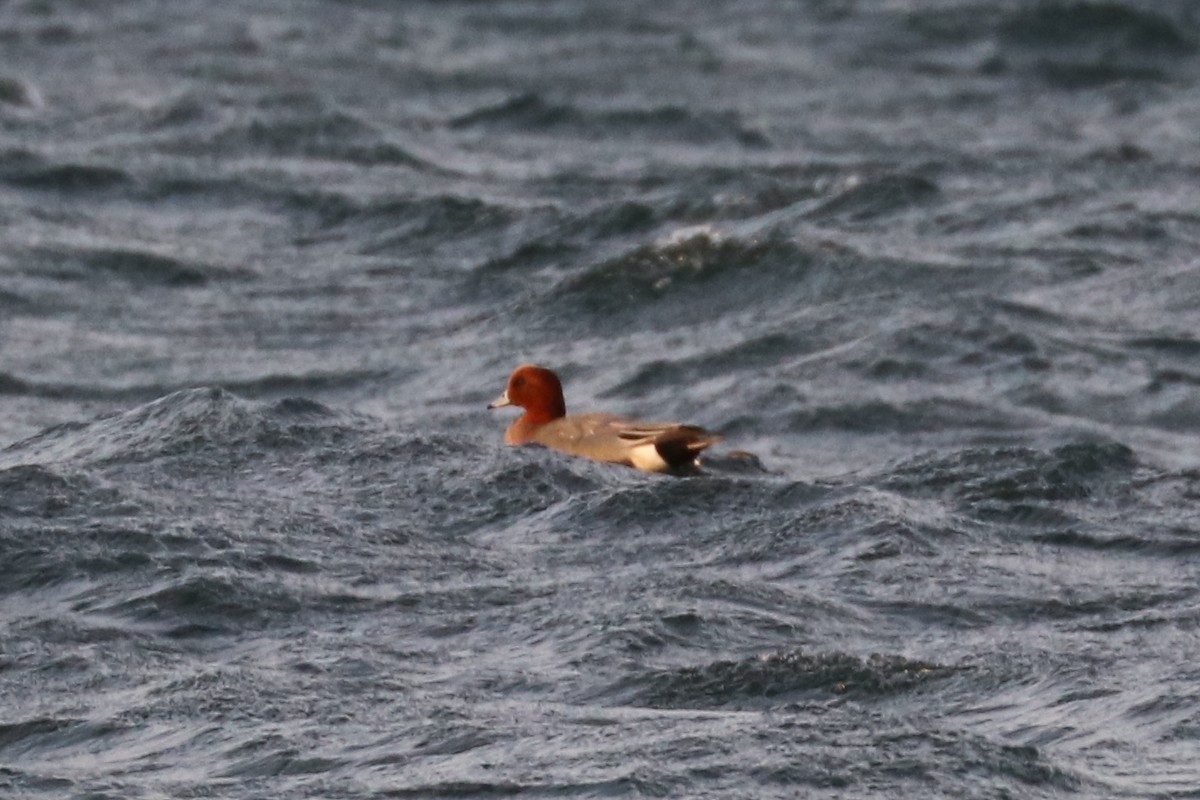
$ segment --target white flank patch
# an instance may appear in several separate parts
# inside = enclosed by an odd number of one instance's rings
[[[639,469],[648,471],[661,472],[668,469],[668,464],[661,456],[653,443],[648,443],[635,446],[629,450],[630,461],[633,466]]]

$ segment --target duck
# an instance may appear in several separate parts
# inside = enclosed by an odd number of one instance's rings
[[[511,372],[503,392],[488,405],[488,410],[515,405],[525,410],[506,430],[503,441],[509,445],[536,444],[576,456],[633,467],[640,470],[659,473],[682,473],[697,470],[701,452],[723,439],[723,435],[698,426],[671,422],[642,421],[604,412],[567,414],[561,381],[552,370],[535,364],[522,364]]]

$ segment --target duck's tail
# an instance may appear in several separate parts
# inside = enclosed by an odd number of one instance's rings
[[[697,458],[701,452],[724,438],[723,434],[713,432],[697,426],[682,425],[664,432],[655,439],[655,447],[659,454],[672,470],[695,468]]]

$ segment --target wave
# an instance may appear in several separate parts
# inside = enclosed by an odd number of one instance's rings
[[[33,515],[52,517],[64,509],[86,501],[88,505],[96,507],[101,516],[123,502],[117,493],[101,490],[100,484],[86,476],[37,464],[19,464],[14,466],[0,469],[0,489],[3,493],[3,499],[0,503],[0,513],[8,516]]]
[[[29,383],[24,380],[7,373],[0,373],[0,395],[24,395],[32,393],[32,389]]]
[[[201,450],[214,449],[226,453],[232,458],[246,458],[247,445],[285,444],[290,440],[288,434],[318,436],[320,423],[304,426],[291,422],[295,404],[281,401],[273,406],[243,400],[222,389],[211,387],[178,391],[125,412],[99,418],[93,421],[56,426],[0,450],[0,463],[50,463],[69,462],[87,464],[142,461],[170,454],[190,453],[198,457]],[[315,403],[306,403],[307,416],[312,419],[325,417],[349,420]]]
[[[1147,350],[1167,356],[1193,359],[1200,355],[1200,341],[1191,336],[1154,335],[1133,337],[1126,342],[1129,347],[1141,350]]]
[[[1200,554],[1200,536],[1194,532],[1185,530],[1165,531],[1151,535],[1098,532],[1088,532],[1071,529],[1061,529],[1033,535],[1030,539],[1056,548],[1077,548],[1083,551],[1145,554],[1173,558],[1193,557]],[[1159,598],[1148,603],[1152,607],[1158,603]]]
[[[892,48],[878,48],[892,58],[894,48],[928,50],[972,43],[977,46],[955,53],[945,54],[933,61],[941,71],[967,62],[979,73],[993,78],[1007,74],[1030,76],[1063,90],[1077,90],[1123,82],[1163,82],[1173,80],[1200,49],[1192,7],[1185,3],[1147,3],[1095,0],[1055,0],[1041,3],[983,4],[960,4],[915,11],[905,16],[909,25],[886,35],[889,40],[915,32],[921,36],[920,44],[906,38]]]
[[[766,148],[770,143],[765,134],[744,125],[736,112],[698,112],[679,105],[642,109],[613,109],[607,110],[585,109],[575,105],[548,102],[539,95],[527,93],[514,96],[500,103],[475,110],[451,119],[447,125],[452,129],[475,129],[561,133],[584,139],[625,139],[638,136],[659,137],[691,144],[733,143],[750,148]]]
[[[812,654],[797,650],[789,650],[736,661],[717,661],[702,665],[647,673],[634,681],[633,704],[670,709],[713,709],[777,707],[812,693],[828,695],[849,695],[863,700],[901,693],[951,674],[954,668],[899,657],[876,654],[864,658],[836,651]]]
[[[217,110],[219,99],[193,95],[176,99],[162,108],[156,109],[145,125],[157,135],[159,150],[186,155],[219,155],[226,159],[261,156],[285,157],[346,162],[361,166],[402,167],[424,172],[443,172],[442,168],[415,153],[355,113],[332,106],[320,98],[306,93],[284,94],[260,97],[253,113],[231,120]]]
[[[60,475],[98,476],[119,470],[127,481],[139,473],[152,485],[167,479],[166,499],[194,484],[208,491],[238,474],[253,482],[282,474],[332,470],[344,477],[342,501],[364,516],[398,502],[412,503],[405,523],[389,534],[400,540],[447,536],[451,532],[497,523],[563,499],[574,489],[591,486],[596,470],[592,463],[552,458],[519,460],[498,442],[481,458],[478,442],[468,436],[432,435],[418,431],[390,431],[376,419],[338,410],[301,396],[267,402],[246,400],[218,387],[181,390],[125,411],[82,422],[54,426],[0,450],[0,471],[16,487],[27,481],[32,505],[54,496]],[[479,464],[478,479],[447,484],[442,469],[453,458]],[[94,502],[88,493],[50,502],[84,513]],[[328,523],[320,514],[313,522],[319,529]]]
[[[112,278],[143,286],[158,286],[174,288],[187,288],[204,286],[215,280],[245,279],[250,274],[241,268],[234,268],[161,254],[146,250],[118,247],[50,245],[30,249],[28,269],[66,281],[81,281]]]
[[[415,248],[424,251],[463,247],[463,240],[488,239],[507,239],[513,226],[526,228],[537,223],[536,213],[531,221],[529,210],[515,208],[470,197],[445,194],[433,196],[389,197],[364,202],[343,196],[325,196],[307,205],[318,215],[315,230],[304,238],[304,243],[335,239],[355,241],[357,253],[373,255],[394,252],[411,254]],[[479,249],[491,249],[482,244]]]
[[[300,595],[285,585],[266,580],[252,581],[236,576],[209,575],[171,578],[161,584],[102,607],[102,611],[144,626],[163,626],[165,635],[174,639],[189,638],[217,633],[241,631],[282,624],[281,619],[296,615],[304,609]]]
[[[24,149],[11,149],[0,153],[0,182],[19,188],[66,192],[97,191],[126,187],[133,184],[133,176],[125,170],[111,165],[53,161],[30,150]]]
[[[27,755],[31,753],[46,753],[79,746],[105,738],[120,727],[112,724],[67,716],[36,716],[17,722],[0,724],[0,750],[15,755]],[[52,791],[65,789],[69,781],[60,782],[42,777],[32,782],[42,785],[29,787]],[[6,768],[3,774],[21,774],[17,770],[10,771]]]
[[[155,383],[122,385],[55,383],[34,381],[0,371],[0,395],[37,397],[56,400],[137,402],[151,400],[175,392],[187,391],[194,388],[163,385]],[[339,372],[279,373],[223,382],[217,389],[262,399],[300,392],[317,392],[357,386],[384,378],[388,373],[372,370],[348,370]],[[309,401],[301,398],[285,397],[278,402],[300,406]]]
[[[1126,483],[1137,464],[1133,451],[1126,445],[1116,442],[1091,442],[1063,445],[1048,452],[1019,447],[967,449],[951,455],[921,457],[902,463],[881,477],[880,485],[908,495],[947,495],[969,505],[980,505],[996,502],[1019,504],[1032,501],[1064,501],[1085,499],[1101,493],[1115,481]]]
[[[334,389],[358,386],[385,378],[386,372],[371,370],[347,370],[335,372],[319,372],[295,374],[279,373],[241,380],[221,382],[221,389],[237,394],[244,394],[260,398],[300,392],[319,392]],[[314,401],[299,397],[285,397],[272,407],[274,414],[303,408],[322,409],[328,414],[329,409]]]
[[[9,314],[22,313],[28,312],[38,308],[38,304],[24,296],[20,294],[2,289],[0,289],[0,309]],[[0,375],[0,387],[3,387],[3,377]]]
[[[758,317],[788,314],[794,318],[804,309],[824,309],[824,315],[838,317],[836,305],[853,299],[866,303],[883,301],[900,293],[918,295],[925,286],[943,293],[974,278],[962,270],[945,269],[936,265],[860,254],[848,248],[772,231],[755,236],[728,235],[711,228],[684,229],[658,242],[628,250],[610,258],[586,265],[521,301],[518,311],[548,327],[593,325],[603,333],[664,329],[697,324],[752,310]]]
[[[28,81],[13,77],[0,75],[0,104],[25,109],[34,109],[42,106],[42,98],[36,87]]]
[[[145,510],[145,503],[133,492],[122,490],[78,467],[64,465],[20,464],[0,468],[0,521],[0,556],[8,567],[0,594],[47,587],[78,580],[84,575],[98,576],[144,569],[150,562],[150,553],[154,552],[156,535],[142,530],[129,521]],[[0,450],[0,463],[7,461]]]
[[[477,265],[466,288],[481,296],[527,292],[530,282],[560,281],[547,300],[580,293],[594,314],[625,309],[634,303],[678,290],[682,286],[721,280],[721,272],[745,271],[750,291],[760,279],[774,297],[788,274],[800,280],[803,263],[853,254],[828,240],[818,243],[797,242],[789,230],[815,222],[859,223],[922,206],[941,193],[933,181],[913,173],[888,173],[865,176],[856,171],[838,178],[839,171],[821,167],[798,168],[786,165],[750,171],[758,189],[746,189],[747,176],[712,167],[695,170],[692,179],[674,190],[676,196],[649,202],[625,199],[597,205],[575,215],[549,209],[535,216],[524,210],[524,225],[511,224],[501,241],[502,253]],[[563,265],[578,265],[584,256],[599,260],[563,277]],[[660,240],[631,249],[627,243],[658,233]],[[713,220],[729,220],[728,231],[718,230]],[[687,222],[703,222],[693,227],[677,227]]]
[[[815,261],[815,255],[779,238],[758,242],[702,231],[661,244],[642,246],[610,260],[592,265],[558,283],[537,300],[547,317],[578,315],[600,319],[620,318],[644,314],[648,323],[661,318],[660,325],[713,317],[730,306],[757,301],[758,295],[732,285],[745,276],[755,280],[750,288],[760,290],[789,279],[802,278]]]
[[[940,195],[940,189],[934,181],[921,175],[909,173],[886,173],[878,175],[854,176],[843,180],[842,184],[833,195],[814,201],[813,207],[804,214],[806,218],[819,221],[842,220],[855,223],[882,218],[888,215],[923,206]]]
[[[1005,55],[1013,58],[1051,85],[1066,89],[1088,88],[1123,81],[1166,81],[1178,72],[1179,59],[1195,56],[1198,40],[1187,28],[1167,15],[1118,2],[1075,2],[1034,5],[1014,12],[999,24],[998,33]]]
[[[882,400],[821,406],[817,405],[789,413],[785,423],[788,430],[799,433],[826,430],[856,432],[856,433],[893,432],[909,433],[942,431],[952,429],[968,430],[977,428],[995,431],[1000,428],[1018,426],[1015,421],[1006,422],[995,409],[986,405],[959,399],[934,397],[909,402],[897,403]]]
[[[1029,5],[1012,13],[1000,23],[1000,34],[1010,43],[1051,48],[1057,51],[1065,47],[1088,46],[1103,46],[1112,53],[1132,52],[1179,55],[1196,52],[1197,44],[1194,34],[1168,15],[1140,8],[1128,2],[1052,2]]]

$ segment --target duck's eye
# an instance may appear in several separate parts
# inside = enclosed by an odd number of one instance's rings
[[[524,386],[526,380],[524,376],[517,376],[513,381],[513,387],[515,388]]]

